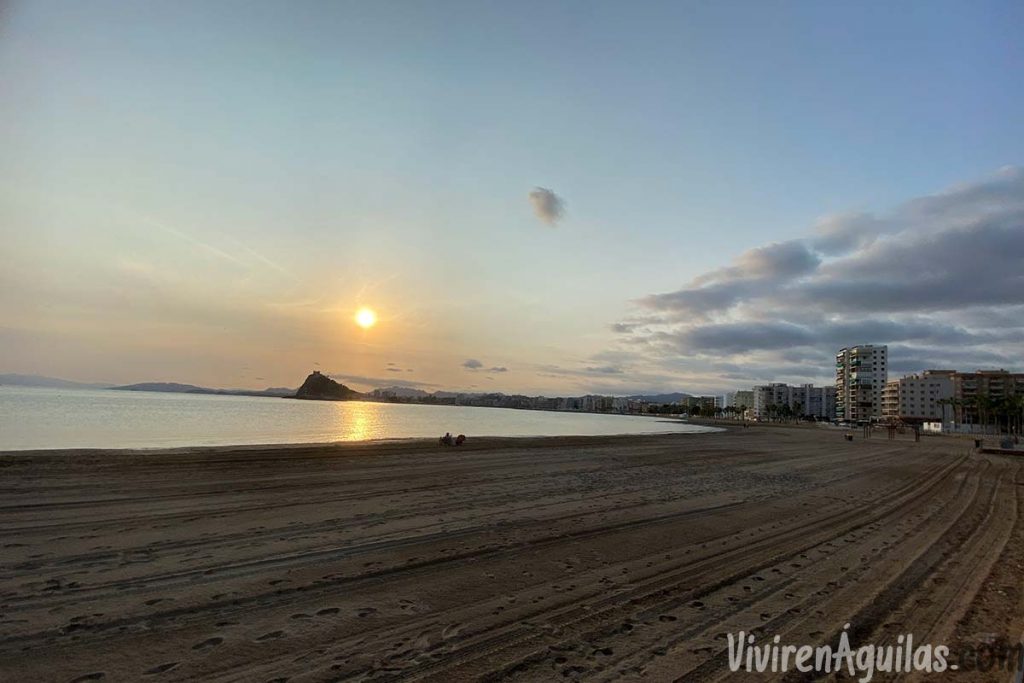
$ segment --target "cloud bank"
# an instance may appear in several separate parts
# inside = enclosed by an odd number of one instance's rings
[[[824,217],[802,238],[759,246],[741,253],[731,265],[703,273],[678,290],[641,296],[629,318],[611,324],[624,349],[683,375],[717,369],[723,387],[768,379],[818,381],[832,377],[832,355],[843,346],[861,343],[889,343],[894,373],[931,368],[1019,367],[1024,349],[1024,169],[1009,166],[979,181],[910,200],[883,216],[861,213]]]

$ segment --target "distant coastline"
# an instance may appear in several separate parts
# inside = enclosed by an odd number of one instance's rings
[[[291,388],[273,387],[262,390],[230,389],[216,389],[187,384],[160,382],[152,382],[150,383],[140,383],[128,385],[104,387],[109,390],[128,391],[139,391],[173,393],[224,395],[259,396],[281,398],[290,398],[295,396],[296,390]]]
[[[440,391],[429,392],[400,385],[376,388],[366,392],[359,392],[317,371],[313,371],[298,389],[286,387],[269,387],[265,389],[223,389],[176,382],[146,382],[124,385],[78,382],[45,376],[12,374],[0,375],[0,385],[44,388],[77,389],[96,389],[120,391],[278,398],[325,401],[361,401],[381,403],[467,407],[484,407],[534,411],[634,415],[654,414],[669,418],[676,414],[664,409],[694,395],[681,392],[624,396],[611,396],[592,394],[564,397],[530,396],[519,394]]]

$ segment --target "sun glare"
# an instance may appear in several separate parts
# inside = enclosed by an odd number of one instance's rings
[[[356,324],[365,329],[372,327],[377,323],[377,315],[372,309],[364,307],[358,310],[355,316],[355,320]]]

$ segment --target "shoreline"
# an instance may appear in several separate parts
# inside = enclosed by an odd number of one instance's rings
[[[516,446],[543,448],[585,445],[599,445],[615,441],[688,437],[731,431],[728,427],[693,424],[702,431],[652,432],[597,435],[480,436],[469,438],[463,446],[440,447],[436,437],[398,437],[352,441],[211,445],[133,448],[65,448],[10,450],[0,450],[0,461],[20,458],[61,458],[90,456],[99,457],[210,456],[236,454],[240,451],[251,451],[258,455],[274,452],[323,451],[324,455],[356,455],[355,451],[394,450],[393,446],[416,451],[436,451],[440,453],[456,453]]]

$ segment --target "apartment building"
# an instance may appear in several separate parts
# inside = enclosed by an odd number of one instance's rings
[[[887,359],[887,345],[860,345],[841,349],[836,356],[836,417],[842,420],[853,422],[867,422],[882,418],[882,393],[888,380]]]
[[[745,406],[748,410],[753,408],[754,402],[754,396],[753,391],[741,390],[735,392],[733,396],[733,406],[738,407]]]
[[[953,418],[952,407],[943,402],[954,397],[956,372],[951,370],[927,370],[920,374],[909,375],[899,379],[887,382],[882,394],[882,415],[887,419],[898,419],[906,422],[945,421]]]
[[[954,378],[954,396],[956,400],[956,421],[975,423],[981,421],[984,400],[995,401],[1008,397],[1024,395],[1024,373],[1012,373],[1002,369],[980,370],[968,373],[956,372]]]
[[[769,415],[769,406],[788,406],[795,417],[811,416],[828,420],[835,419],[835,389],[831,387],[816,387],[811,384],[793,385],[782,383],[772,383],[754,387],[751,393],[752,402],[748,404],[752,409],[754,419],[767,419]]]

